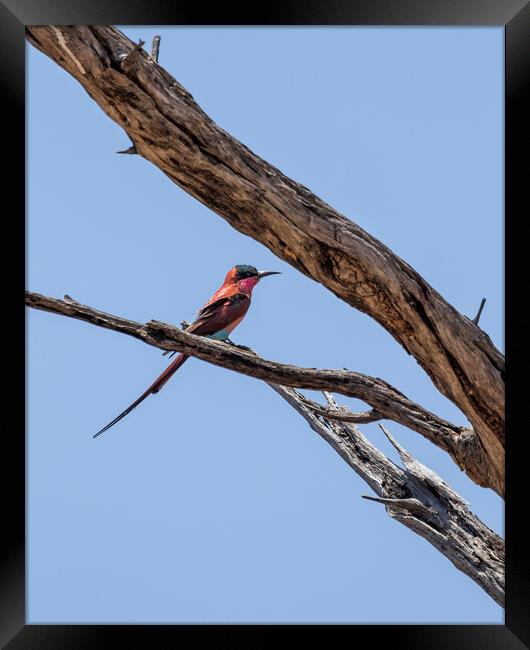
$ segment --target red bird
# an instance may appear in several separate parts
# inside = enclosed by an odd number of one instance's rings
[[[262,278],[280,272],[268,271],[258,271],[255,267],[248,265],[237,265],[228,272],[222,286],[198,312],[196,320],[186,328],[186,332],[219,340],[230,342],[229,335],[244,317],[250,305],[253,288]],[[181,353],[176,358],[145,392],[123,412],[93,436],[95,438],[121,420],[150,395],[157,393],[177,370],[189,357]]]

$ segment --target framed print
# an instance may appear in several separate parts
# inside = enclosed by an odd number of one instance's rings
[[[305,9],[288,5],[252,16],[227,9],[199,17],[195,9],[137,4],[90,7],[75,3],[2,3],[3,82],[13,194],[26,208],[8,241],[25,241],[25,436],[5,436],[12,473],[8,483],[10,529],[3,569],[2,641],[8,647],[99,647],[130,639],[162,643],[204,630],[231,641],[240,630],[290,634],[291,627],[349,628],[346,633],[408,647],[524,648],[528,641],[524,547],[517,527],[522,524],[516,463],[524,454],[513,434],[505,464],[504,236],[514,235],[523,180],[516,156],[521,152],[529,6],[523,2],[407,4],[344,3]]]

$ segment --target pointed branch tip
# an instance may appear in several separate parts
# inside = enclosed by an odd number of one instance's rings
[[[478,311],[475,317],[472,322],[476,325],[478,325],[479,320],[483,309],[486,302],[486,299],[487,298],[483,297],[480,304]]]
[[[133,155],[134,154],[138,154],[135,144],[132,145],[132,146],[127,149],[118,151],[115,153],[122,154],[129,154]]]
[[[151,56],[151,58],[153,62],[158,63],[159,50],[160,42],[161,38],[160,35],[155,35],[152,41]]]
[[[399,508],[436,517],[437,514],[434,510],[424,505],[422,502],[415,498],[393,498],[375,497],[368,495],[361,495],[363,499],[381,503],[387,506]]]
[[[378,425],[394,448],[396,449],[401,459],[406,466],[406,463],[414,460],[411,455],[407,452],[405,448],[400,445],[383,424],[379,423]]]

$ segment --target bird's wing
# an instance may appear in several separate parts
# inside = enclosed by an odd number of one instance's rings
[[[195,321],[184,329],[187,333],[194,333],[198,335],[208,335],[213,334],[225,328],[239,319],[242,319],[250,305],[250,299],[247,294],[239,293],[229,295],[224,295],[214,300],[213,298],[200,309],[197,312],[197,317]],[[171,358],[176,352],[170,352],[166,350],[162,356],[169,354]]]
[[[215,301],[201,309],[199,318],[184,331],[188,333],[207,336],[226,329],[230,332],[244,316],[250,305],[250,297],[245,294],[238,293],[230,296],[221,298]],[[144,393],[124,411],[102,429],[95,434],[94,438],[98,436],[118,422],[128,414],[150,395],[159,391],[188,357],[181,353],[166,369]]]
[[[229,297],[234,294],[234,286],[226,286],[224,285],[218,289],[202,307],[198,309],[195,313],[198,318],[203,311],[208,307],[216,303],[222,299]]]
[[[246,313],[250,305],[250,298],[247,294],[237,293],[230,296],[220,298],[214,302],[203,307],[198,313],[198,318],[190,327],[186,329],[186,333],[193,333],[197,335],[210,335],[225,329],[243,317]]]

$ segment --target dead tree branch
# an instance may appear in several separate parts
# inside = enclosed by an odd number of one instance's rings
[[[504,545],[502,540],[469,511],[464,501],[433,473],[415,460],[381,427],[400,454],[405,469],[401,469],[388,459],[366,439],[353,423],[370,414],[352,414],[346,407],[339,407],[329,392],[324,392],[330,407],[325,409],[287,385],[278,385],[278,381],[298,387],[331,390],[379,404],[374,414],[410,426],[427,437],[431,437],[433,425],[449,439],[457,440],[459,428],[422,409],[383,381],[349,371],[318,370],[295,367],[266,360],[252,352],[242,351],[229,345],[186,333],[178,328],[154,321],[144,325],[92,309],[67,296],[61,301],[26,291],[26,306],[67,316],[135,337],[154,347],[184,352],[212,363],[265,381],[307,420],[312,428],[327,441],[376,493],[376,497],[363,497],[385,504],[388,514],[427,540],[457,567],[476,582],[500,605],[504,605]],[[324,413],[329,413],[340,420],[325,417]],[[369,422],[377,416],[370,415]]]
[[[29,41],[72,75],[110,118],[128,133],[138,154],[150,161],[179,186],[217,213],[239,231],[259,241],[279,257],[324,286],[349,304],[373,317],[417,360],[439,390],[463,411],[475,430],[469,436],[478,436],[483,450],[481,471],[473,479],[504,494],[504,358],[481,329],[449,304],[413,269],[383,244],[302,186],[284,175],[216,125],[177,81],[120,31],[110,26],[28,26],[26,32]]]
[[[268,384],[280,395],[307,421],[311,428],[333,447],[348,464],[376,493],[376,497],[363,495],[363,498],[383,503],[389,515],[429,542],[458,568],[472,579],[500,605],[504,607],[504,541],[486,526],[469,510],[465,501],[435,474],[413,458],[384,430],[394,446],[398,449],[404,468],[398,467],[369,442],[354,424],[325,418],[314,413],[305,397],[292,388]]]
[[[481,314],[486,302],[486,298],[484,297],[483,297],[480,304],[478,311],[475,317],[472,322],[476,325],[478,325]]]
[[[158,34],[153,39],[152,41],[151,58],[153,62],[158,63],[159,51],[160,44],[161,38]]]
[[[214,364],[267,382],[293,387],[331,391],[363,400],[373,408],[372,414],[352,414],[336,408],[325,409],[303,396],[305,408],[336,419],[339,414],[343,420],[365,422],[383,418],[399,423],[419,433],[451,455],[454,461],[476,482],[480,481],[484,452],[477,437],[468,429],[451,424],[415,403],[389,384],[380,379],[347,370],[320,370],[283,364],[264,359],[251,352],[243,351],[232,346],[187,333],[174,326],[155,321],[143,324],[106,313],[80,303],[67,296],[65,300],[51,298],[27,291],[25,301],[27,306],[77,319],[133,337],[164,350],[183,352]]]

